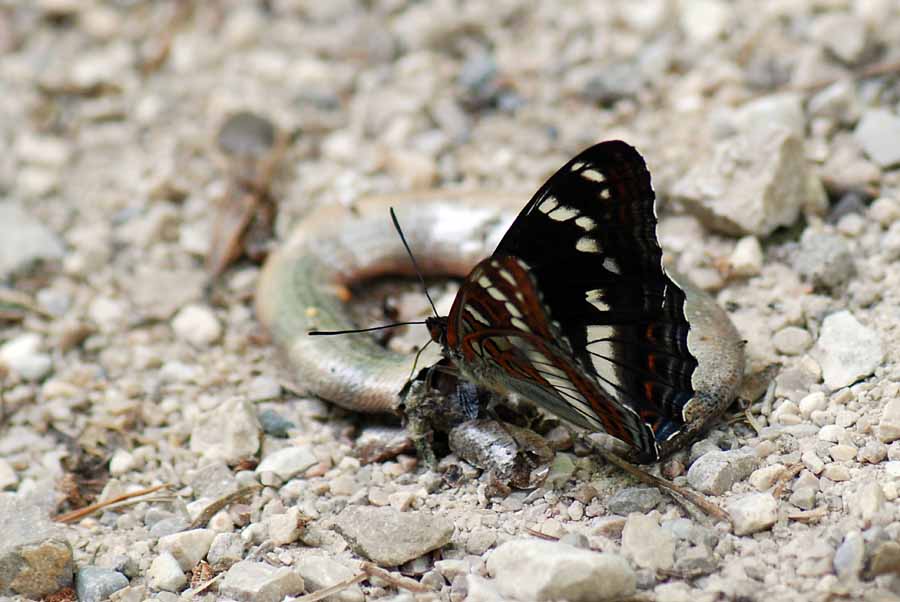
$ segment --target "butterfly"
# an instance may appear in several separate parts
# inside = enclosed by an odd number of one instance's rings
[[[427,319],[428,332],[463,378],[500,393],[517,393],[581,430],[606,433],[628,445],[636,462],[656,462],[668,444],[697,426],[688,423],[686,408],[696,398],[691,378],[699,362],[688,347],[689,322],[685,314],[685,292],[665,271],[656,232],[655,197],[648,168],[638,151],[622,141],[606,141],[586,149],[559,169],[537,192],[514,221],[494,252],[476,265],[462,283],[448,316]]]

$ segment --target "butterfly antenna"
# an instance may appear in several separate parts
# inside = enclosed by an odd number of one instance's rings
[[[433,340],[429,339],[417,352],[415,356],[411,372],[409,378],[408,376],[408,381],[412,381],[416,371],[417,363],[422,353]]]
[[[324,336],[350,334],[369,332],[408,325],[420,325],[426,323],[423,321],[412,321],[410,322],[401,322],[367,328],[331,331],[322,331],[314,330],[307,333],[310,336]]]
[[[434,313],[435,317],[439,317],[436,307],[428,291],[423,275],[409,246],[401,228],[393,207],[389,209],[393,224],[407,252],[416,273],[422,285],[425,295],[429,302]]]

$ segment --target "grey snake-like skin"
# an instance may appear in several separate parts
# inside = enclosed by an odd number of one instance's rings
[[[400,402],[400,393],[410,377],[414,356],[390,352],[366,335],[310,337],[309,330],[343,330],[356,328],[347,307],[350,286],[378,276],[413,275],[412,265],[390,220],[388,209],[393,206],[423,274],[464,277],[477,262],[491,253],[527,199],[527,195],[460,192],[426,192],[363,199],[350,208],[335,206],[317,208],[297,225],[286,243],[266,261],[256,295],[256,313],[287,360],[293,382],[300,388],[347,409],[359,412],[392,412]],[[692,379],[698,403],[689,403],[685,409],[687,435],[695,433],[709,417],[721,412],[734,398],[744,372],[743,343],[727,315],[707,293],[670,271],[686,294],[685,313],[691,325],[689,348],[699,362]],[[439,346],[430,344],[420,356],[418,366],[429,366],[441,359]]]

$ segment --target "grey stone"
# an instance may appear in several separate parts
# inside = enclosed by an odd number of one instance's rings
[[[226,402],[213,410],[198,416],[192,429],[190,441],[190,450],[195,453],[199,453],[206,458],[233,464],[244,458],[255,455],[260,446],[261,428],[252,405],[246,401],[235,399]]]
[[[885,108],[874,108],[865,112],[859,122],[854,132],[854,136],[865,152],[873,161],[884,169],[900,162],[900,117]]]
[[[167,552],[162,552],[153,559],[147,572],[147,580],[152,588],[166,591],[175,592],[179,590],[187,583],[187,579],[179,563],[171,553]]]
[[[853,64],[860,60],[865,49],[868,35],[866,23],[857,16],[851,13],[834,12],[821,15],[816,20],[812,29],[813,38],[824,46],[830,52],[844,63]]]
[[[856,270],[851,251],[849,246],[844,237],[834,234],[807,229],[801,238],[800,247],[794,262],[795,267],[802,277],[813,285],[816,289],[828,291],[844,285],[854,275]]]
[[[194,491],[194,496],[199,497],[220,498],[234,492],[239,488],[233,471],[223,462],[217,461],[202,466],[188,475],[188,482]]]
[[[37,262],[58,260],[62,258],[65,250],[59,238],[45,226],[12,202],[0,202],[0,280],[4,280],[16,274],[25,272]]]
[[[812,510],[815,506],[818,489],[811,487],[795,487],[788,501],[792,504],[803,510]]]
[[[194,529],[165,536],[159,539],[158,547],[161,552],[169,552],[179,563],[182,570],[189,571],[205,557],[216,534],[211,529]]]
[[[715,571],[718,564],[708,547],[701,545],[691,547],[687,550],[679,553],[674,565],[674,570],[679,573],[690,575],[702,575],[709,574]]]
[[[730,235],[747,235],[766,236],[779,227],[794,224],[802,209],[813,207],[819,209],[825,202],[824,189],[808,168],[801,139],[786,128],[763,128],[758,131],[729,138],[717,144],[709,161],[701,161],[672,187],[672,196],[709,227]]]
[[[72,550],[64,534],[46,517],[38,506],[30,504],[13,494],[0,493],[0,523],[3,527],[0,539],[0,595],[20,595],[32,598],[40,598],[73,584],[73,559]]]
[[[759,460],[755,454],[738,450],[725,452],[721,451],[708,452],[696,460],[691,466],[687,474],[687,480],[691,487],[703,493],[714,495],[720,495],[731,489],[735,483],[748,477],[758,466]]]
[[[786,355],[796,356],[806,352],[812,344],[812,335],[805,329],[794,326],[787,326],[774,333],[772,341],[774,346],[777,351]]]
[[[803,108],[803,99],[800,95],[793,93],[785,93],[766,96],[747,102],[734,111],[731,118],[732,126],[736,132],[750,132],[778,127],[785,128],[800,139],[805,135],[806,123]]]
[[[24,380],[35,381],[42,379],[52,371],[53,364],[51,356],[41,350],[42,344],[42,337],[35,333],[24,333],[4,343],[0,348],[0,365],[4,366]]]
[[[427,512],[412,511],[408,512],[401,512],[389,506],[383,507],[355,507],[351,506],[342,511],[336,519],[335,527],[348,542],[355,552],[383,566],[397,566],[433,550],[440,548],[449,543],[454,530],[452,522],[443,517]]]
[[[884,510],[886,503],[886,498],[882,487],[877,481],[869,480],[859,485],[853,497],[852,507],[854,512],[865,521],[870,522],[880,513]]]
[[[268,435],[278,438],[287,438],[291,429],[296,428],[296,425],[273,410],[267,409],[259,413],[258,417],[264,432]]]
[[[317,458],[310,447],[302,446],[292,446],[270,453],[264,457],[256,469],[257,474],[268,472],[273,472],[286,481],[319,462]]]
[[[586,602],[621,599],[634,594],[636,586],[636,576],[629,564],[620,556],[575,548],[558,542],[530,539],[519,539],[504,543],[491,554],[487,561],[487,572],[496,579],[496,585],[502,595],[520,600],[544,601],[565,599],[571,602]]]
[[[244,554],[244,543],[239,533],[218,533],[213,540],[207,555],[207,561],[212,565],[218,569],[228,568],[243,558]]]
[[[881,340],[876,331],[864,326],[848,311],[844,310],[830,315],[824,319],[819,338],[812,354],[821,366],[824,383],[828,389],[833,390],[848,386],[859,380],[871,375],[884,359],[884,352]]]
[[[865,543],[861,533],[856,530],[845,535],[843,540],[836,550],[833,559],[833,565],[836,575],[843,580],[859,577],[864,565],[865,557]]]
[[[866,544],[866,559],[863,571],[863,578],[871,579],[880,575],[900,573],[900,545],[883,528],[872,528],[863,533],[863,537]]]
[[[622,535],[622,547],[623,553],[630,557],[638,567],[649,569],[654,571],[671,569],[674,564],[675,540],[671,531],[661,528],[655,518],[644,514],[633,513],[628,516]]]
[[[278,602],[287,596],[303,592],[304,584],[302,577],[287,567],[276,568],[261,562],[246,560],[237,563],[230,568],[219,585],[219,590],[222,595],[232,598],[241,602]]]
[[[269,538],[274,545],[279,546],[287,545],[297,540],[301,532],[301,520],[302,516],[299,508],[295,506],[288,509],[287,512],[270,516],[265,520],[268,530]]]
[[[219,339],[222,333],[222,328],[218,319],[209,307],[197,304],[191,304],[181,309],[172,320],[172,327],[176,336],[180,339],[200,348],[207,347]]]
[[[306,589],[311,593],[334,585],[351,577],[355,574],[350,568],[338,561],[328,557],[310,555],[302,558],[294,564],[294,568],[304,581]],[[365,598],[360,586],[356,584],[326,598],[330,602],[363,602]]]
[[[649,487],[630,487],[618,491],[611,496],[607,502],[607,507],[610,512],[615,514],[624,515],[634,512],[647,513],[658,505],[662,500],[662,496],[657,488]]]
[[[891,399],[884,407],[877,429],[877,435],[881,442],[888,443],[900,439],[900,399]]]
[[[732,274],[743,277],[749,277],[759,275],[762,269],[764,258],[764,253],[757,237],[753,236],[745,236],[738,241],[729,259],[729,265]]]
[[[777,521],[778,513],[778,503],[770,493],[751,493],[738,496],[727,501],[726,508],[732,519],[735,535],[746,535],[754,533],[770,528]]]
[[[112,594],[128,586],[130,580],[124,575],[114,570],[92,566],[85,566],[77,571],[76,578],[76,590],[79,602],[100,602],[106,599]]]

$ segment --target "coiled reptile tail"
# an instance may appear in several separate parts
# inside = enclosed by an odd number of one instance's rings
[[[412,265],[390,220],[389,207],[393,207],[423,274],[464,277],[479,260],[492,252],[528,195],[442,192],[366,198],[351,208],[332,206],[316,209],[298,224],[285,245],[268,259],[262,273],[256,295],[256,313],[278,347],[285,355],[296,386],[348,409],[361,412],[388,412],[393,410],[412,370],[414,357],[386,350],[365,334],[310,338],[309,330],[340,330],[357,328],[347,310],[350,286],[383,275],[413,275]],[[418,366],[431,366],[440,359],[440,348],[432,344],[421,355]]]
[[[389,207],[394,207],[412,250],[424,274],[464,277],[477,262],[491,253],[523,205],[527,195],[431,192],[365,199],[352,209],[334,206],[317,209],[299,223],[282,249],[270,256],[261,275],[256,298],[257,315],[285,355],[297,387],[356,412],[388,412],[394,410],[412,369],[414,357],[389,351],[364,334],[320,337],[308,337],[309,330],[343,330],[356,328],[348,312],[349,286],[383,275],[413,275],[412,265],[389,218]],[[744,361],[743,344],[729,317],[708,294],[692,285],[686,278],[674,274],[686,294],[685,311],[691,325],[688,344],[699,363],[693,377],[695,399],[684,408],[688,425],[680,436],[663,444],[665,454],[693,438],[708,419],[721,413],[734,399],[743,374]],[[440,348],[432,344],[419,359],[419,367],[431,366],[440,359]]]

